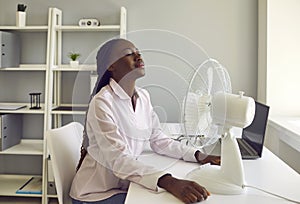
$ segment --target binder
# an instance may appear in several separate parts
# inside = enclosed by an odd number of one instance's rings
[[[22,134],[22,115],[20,114],[0,114],[0,151],[3,151],[8,148],[20,143]]]

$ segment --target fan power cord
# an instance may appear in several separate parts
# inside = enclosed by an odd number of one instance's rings
[[[252,188],[263,192],[274,196],[277,197],[281,198],[282,199],[286,200],[293,203],[300,204],[300,201],[293,200],[283,196],[273,193],[257,187],[249,185],[244,185],[246,184],[242,185],[242,188],[249,187],[247,188]]]

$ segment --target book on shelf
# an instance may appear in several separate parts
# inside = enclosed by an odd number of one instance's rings
[[[28,181],[23,184],[16,192],[18,194],[42,194],[42,178],[40,177],[31,177]]]
[[[27,105],[8,105],[0,104],[0,110],[17,110],[23,108],[27,107],[25,106]]]

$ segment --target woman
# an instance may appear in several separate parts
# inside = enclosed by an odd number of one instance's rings
[[[130,182],[135,182],[145,187],[154,191],[159,191],[163,188],[187,204],[207,199],[209,192],[203,187],[194,182],[175,178],[167,172],[156,169],[137,160],[137,158],[142,152],[145,146],[149,141],[152,150],[159,154],[194,162],[219,164],[219,157],[209,156],[203,154],[199,151],[183,145],[171,139],[162,132],[160,126],[158,118],[154,111],[150,101],[150,97],[146,90],[136,87],[135,84],[136,79],[144,76],[145,72],[144,63],[138,49],[130,42],[124,39],[115,39],[105,43],[98,52],[97,57],[97,66],[98,78],[90,102],[86,118],[84,143],[82,150],[82,157],[70,191],[70,195],[73,199],[73,203],[95,203],[99,204],[110,203],[124,203],[126,197],[126,193]]]

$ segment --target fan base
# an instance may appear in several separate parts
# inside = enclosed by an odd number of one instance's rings
[[[235,181],[232,181],[232,179],[224,177],[224,175],[221,170],[220,166],[211,165],[207,164],[190,172],[187,176],[187,179],[192,180],[196,182],[200,185],[205,187],[209,192],[215,194],[232,195],[236,195],[244,193],[243,182],[243,178],[239,179],[235,177]]]

